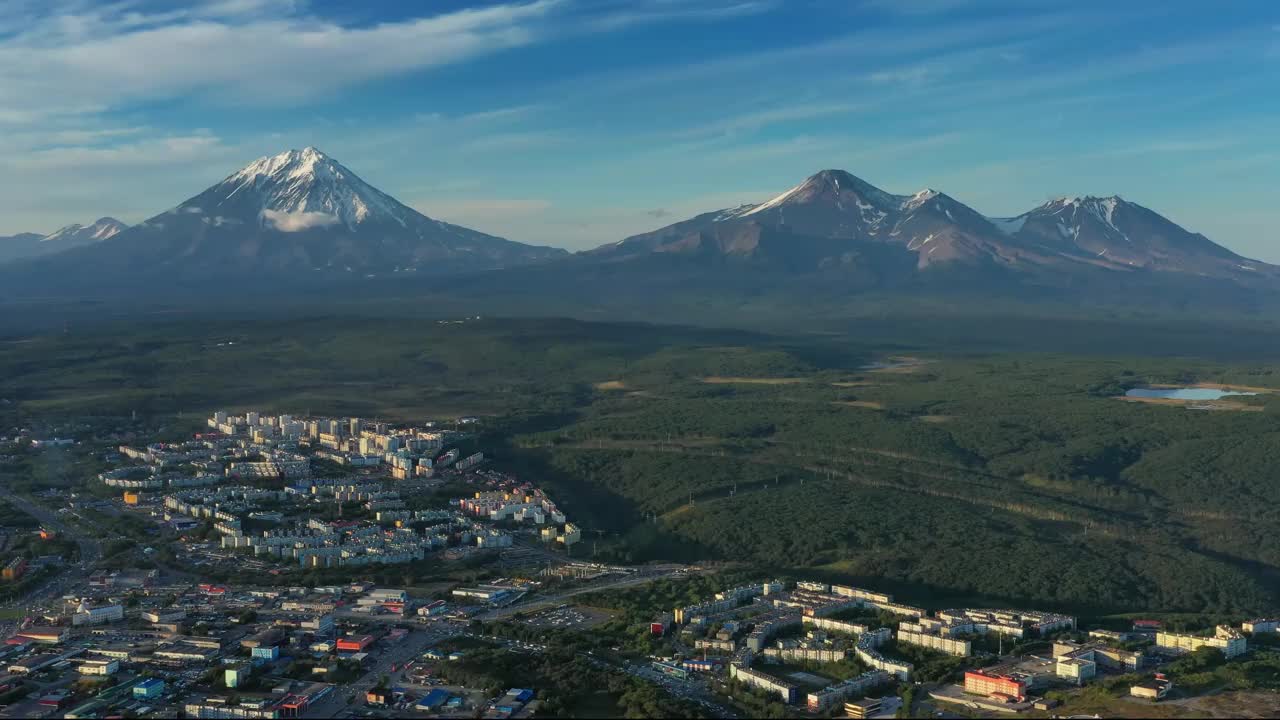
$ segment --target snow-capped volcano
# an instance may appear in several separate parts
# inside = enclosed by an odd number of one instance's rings
[[[1108,197],[1078,196],[1057,198],[1014,218],[993,219],[993,223],[1010,237],[1026,244],[1069,256],[1087,258],[1094,263],[1121,269],[1141,268],[1178,271],[1204,275],[1248,269],[1252,262],[1211,241],[1203,235],[1190,232],[1145,207],[1113,195]]]
[[[643,252],[687,252],[689,248],[717,247],[728,255],[749,256],[760,254],[762,245],[771,247],[766,254],[771,258],[804,253],[821,266],[854,262],[851,242],[903,247],[914,255],[913,263],[922,267],[938,262],[984,258],[1001,254],[992,238],[998,234],[988,220],[975,211],[943,193],[928,188],[911,195],[891,194],[843,170],[828,169],[818,172],[796,186],[766,202],[706,214],[593,251],[593,255],[612,258],[627,257]]]
[[[887,219],[898,212],[908,197],[890,194],[842,170],[828,170],[818,172],[800,184],[764,203],[738,208],[725,214],[720,220],[744,220],[785,225],[801,230],[814,229],[825,235],[854,237],[875,234]]]
[[[140,273],[216,277],[219,272],[285,274],[316,271],[379,276],[410,272],[439,272],[492,269],[564,256],[564,250],[524,245],[424,216],[369,184],[333,158],[312,147],[260,158],[190,199],[94,246],[58,256],[57,261],[80,265],[98,275]]]
[[[365,182],[344,166],[312,146],[259,159],[227,178],[209,191],[226,199],[209,210],[217,210],[226,203],[249,201],[262,205],[261,217],[267,223],[284,232],[292,232],[318,226],[341,224],[351,229],[366,221],[392,221],[406,228],[417,213]]]
[[[891,194],[843,170],[823,170],[766,202],[711,212],[589,251],[586,256],[613,262],[652,253],[718,256],[759,260],[778,266],[815,269],[871,263],[872,255],[893,264],[905,259],[917,269],[943,265],[996,268],[1019,272],[1048,272],[1060,275],[1104,269],[1131,272],[1144,269],[1250,281],[1256,276],[1280,277],[1280,269],[1241,257],[1200,235],[1187,231],[1150,210],[1117,197],[1061,197],[1014,218],[989,218],[942,192],[928,188],[911,195]]]

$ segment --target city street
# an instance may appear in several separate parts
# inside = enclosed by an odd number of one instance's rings
[[[389,647],[384,646],[371,653],[374,658],[367,671],[360,679],[348,685],[335,687],[333,691],[318,703],[308,708],[302,717],[309,718],[321,718],[334,717],[345,708],[364,706],[366,692],[376,686],[383,675],[389,677],[389,687],[395,687],[403,674],[403,665],[417,658],[430,646],[457,635],[460,631],[449,625],[426,630],[413,631],[403,640]],[[401,668],[393,673],[390,668],[394,664]]]
[[[671,577],[690,568],[683,565],[665,565],[649,568],[642,568],[633,574],[549,595],[539,595],[533,599],[520,602],[504,607],[494,609],[478,615],[477,619],[488,621],[498,620],[523,612],[530,612],[552,607],[570,597],[603,590],[614,589],[646,584],[661,579]]]
[[[60,568],[56,574],[28,592],[24,597],[15,599],[3,604],[0,608],[25,610],[44,601],[61,596],[77,581],[83,579],[102,556],[102,546],[100,541],[86,536],[77,529],[61,521],[54,512],[4,488],[0,488],[0,499],[8,502],[15,508],[33,517],[46,528],[73,540],[78,544],[80,557],[77,563]],[[6,635],[16,628],[16,623],[4,623],[0,628]]]

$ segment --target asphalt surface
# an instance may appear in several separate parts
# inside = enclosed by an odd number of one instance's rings
[[[27,608],[49,598],[63,594],[75,580],[82,578],[102,558],[102,544],[96,539],[85,535],[77,529],[65,523],[52,511],[10,491],[6,488],[0,488],[0,499],[9,502],[12,506],[34,518],[45,527],[76,542],[79,547],[80,558],[77,563],[63,567],[59,573],[30,591],[23,597],[11,601],[0,606],[4,608]],[[12,631],[8,624],[0,625],[0,631]]]
[[[430,646],[459,634],[457,629],[450,627],[441,627],[411,632],[405,639],[393,645],[372,650],[370,654],[375,658],[363,676],[353,683],[334,687],[332,692],[318,703],[308,708],[303,714],[303,718],[334,718],[345,708],[359,708],[365,705],[365,694],[376,685],[384,674],[389,677],[391,687],[397,686],[403,674],[403,669],[392,673],[389,667],[393,664],[401,666],[418,657]]]
[[[686,566],[680,565],[658,566],[650,570],[641,569],[634,574],[551,595],[539,595],[535,598],[485,612],[476,618],[487,621],[502,619],[522,612],[530,612],[555,606],[561,603],[564,599],[578,595],[611,589],[645,584],[676,575],[682,570],[687,570]]]

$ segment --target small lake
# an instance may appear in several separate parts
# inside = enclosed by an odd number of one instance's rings
[[[1144,398],[1157,398],[1196,401],[1216,400],[1230,396],[1248,396],[1255,395],[1259,393],[1209,388],[1188,387],[1186,388],[1134,388],[1126,391],[1125,397]]]

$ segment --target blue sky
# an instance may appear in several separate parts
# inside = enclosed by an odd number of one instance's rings
[[[109,214],[134,223],[173,206],[262,155],[314,144],[368,181],[429,215],[518,240],[578,249],[609,242],[706,210],[766,199],[828,166],[845,169],[893,193],[936,187],[989,215],[1014,215],[1058,195],[1121,194],[1244,254],[1280,263],[1280,36],[1280,4],[1267,0],[1150,2],[1007,0],[516,0],[510,2],[257,0],[191,2],[3,0],[0,17],[0,233],[43,231]]]

